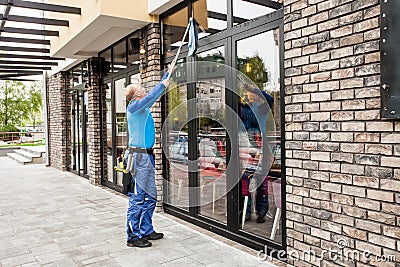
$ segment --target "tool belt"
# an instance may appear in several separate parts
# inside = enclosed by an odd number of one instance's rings
[[[130,154],[131,153],[136,152],[137,153],[144,153],[152,155],[154,154],[154,152],[153,148],[141,148],[133,147],[129,147],[128,149]],[[132,149],[132,152],[131,151]]]

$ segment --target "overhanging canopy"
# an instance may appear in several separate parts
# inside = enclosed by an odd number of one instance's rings
[[[50,42],[49,37],[58,36],[59,32],[56,30],[46,30],[44,25],[51,25],[59,27],[69,27],[69,20],[50,19],[45,16],[48,12],[66,13],[76,15],[81,15],[81,8],[44,3],[40,0],[32,0],[28,1],[18,0],[0,0],[0,5],[5,8],[0,16],[0,80],[30,80],[34,79],[34,75],[38,75],[42,74],[43,70],[49,70],[51,66],[57,66],[59,60],[63,60],[63,58],[49,57],[50,47]]]

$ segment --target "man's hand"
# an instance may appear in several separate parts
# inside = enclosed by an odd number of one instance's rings
[[[176,65],[176,60],[174,59],[170,64],[168,70],[169,73],[171,73],[176,70],[177,66]]]
[[[165,88],[168,88],[170,81],[168,80],[163,80],[162,83],[164,84]]]

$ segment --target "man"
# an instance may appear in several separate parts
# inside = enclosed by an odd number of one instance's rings
[[[155,140],[155,127],[153,117],[149,109],[164,92],[169,84],[167,71],[160,83],[147,93],[141,86],[132,84],[127,86],[125,92],[126,98],[129,103],[127,107],[127,117],[129,136],[129,147],[133,148],[133,157],[132,178],[131,182],[133,190],[128,193],[130,198],[127,214],[127,246],[134,247],[149,247],[153,244],[148,240],[155,240],[163,238],[164,234],[155,232],[152,223],[152,217],[156,204],[157,194],[155,180],[155,176],[153,147]]]
[[[249,196],[249,201],[246,210],[241,212],[246,212],[246,220],[251,220],[251,210],[252,202],[251,195],[249,191],[250,179],[252,178],[256,179],[257,188],[256,193],[256,201],[257,223],[265,223],[265,217],[269,209],[268,196],[268,182],[267,178],[268,172],[268,158],[271,156],[268,150],[266,134],[267,126],[267,116],[274,103],[273,97],[258,88],[247,86],[246,91],[245,100],[239,103],[239,115],[241,119],[248,137],[254,147],[261,146],[257,141],[262,139],[262,149],[263,155],[261,165],[261,171],[255,169],[255,173],[244,172],[241,179],[241,186],[242,196]],[[240,202],[244,202],[242,198]],[[239,206],[242,207],[243,203]]]

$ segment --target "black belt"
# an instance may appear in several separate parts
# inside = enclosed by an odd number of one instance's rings
[[[132,153],[130,152],[134,153],[132,152],[140,153],[144,153],[152,155],[154,154],[154,152],[153,148],[141,148],[133,147],[129,147],[129,152]]]

